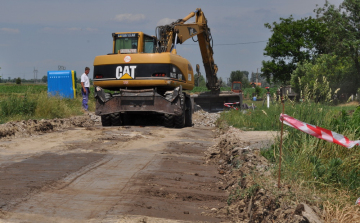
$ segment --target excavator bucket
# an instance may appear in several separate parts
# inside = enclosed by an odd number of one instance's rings
[[[222,111],[229,108],[223,104],[227,103],[233,103],[235,108],[236,107],[240,107],[241,108],[243,98],[241,93],[227,92],[222,92],[219,94],[213,94],[210,92],[207,92],[203,93],[191,95],[191,99],[192,97],[196,106],[197,105],[201,107],[204,111],[211,112],[217,112]]]

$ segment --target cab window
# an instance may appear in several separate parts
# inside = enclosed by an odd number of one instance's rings
[[[241,84],[239,83],[234,83],[233,85],[233,89],[236,90],[240,90],[241,88]]]
[[[144,53],[154,53],[155,51],[155,42],[154,38],[146,35],[144,35]]]
[[[138,35],[133,35],[126,34],[122,35],[118,35],[115,39],[115,46],[114,53],[127,53],[125,54],[132,53],[137,53],[138,45]]]

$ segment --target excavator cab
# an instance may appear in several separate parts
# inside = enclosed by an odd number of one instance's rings
[[[232,83],[232,87],[231,91],[237,93],[238,93],[242,92],[241,87],[241,82],[239,81],[233,81]]]
[[[154,53],[156,48],[156,37],[147,35],[142,32],[135,32],[131,33],[113,33],[113,54],[126,54],[147,53]]]

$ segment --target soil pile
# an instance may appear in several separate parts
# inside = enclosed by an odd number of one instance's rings
[[[220,117],[220,113],[209,113],[203,110],[199,110],[193,113],[193,123],[194,127],[198,127],[202,126],[209,127],[215,127],[216,120]]]
[[[57,119],[45,120],[44,119],[38,120],[14,121],[10,122],[0,125],[0,139],[2,138],[21,137],[33,135],[65,129],[73,127],[90,127],[94,125],[98,121],[98,117],[90,113],[85,115],[61,119]]]
[[[294,193],[289,185],[284,185],[280,188],[277,187],[277,183],[270,171],[270,165],[266,159],[260,155],[260,149],[253,146],[252,142],[246,140],[242,140],[240,136],[245,133],[241,130],[229,127],[227,131],[220,135],[217,145],[209,149],[207,153],[206,163],[218,165],[218,172],[222,175],[222,179],[219,183],[219,188],[228,191],[230,195],[227,200],[227,206],[214,211],[217,216],[226,218],[233,222],[321,222],[321,211],[317,208],[304,203],[297,203],[292,200]],[[259,141],[263,140],[259,136]]]

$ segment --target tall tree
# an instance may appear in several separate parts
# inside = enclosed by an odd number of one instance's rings
[[[194,75],[195,86],[200,87],[204,87],[206,86],[206,82],[204,77],[200,74],[197,73],[195,74]]]
[[[318,90],[317,94],[320,94],[320,91],[326,90],[324,80],[328,81],[330,89],[334,92],[338,88],[340,88],[340,93],[347,93],[356,92],[358,86],[351,83],[352,79],[353,66],[350,62],[352,61],[340,57],[335,55],[328,54],[324,54],[316,58],[315,62],[310,62],[306,61],[298,65],[296,70],[292,74],[291,84],[295,92],[301,93],[306,87],[311,88],[314,84],[316,82],[318,86]],[[324,95],[330,92],[323,92]]]
[[[354,80],[358,85],[360,78],[360,0],[344,0],[338,7],[331,5],[327,0],[323,7],[320,7],[316,9],[318,20],[326,24],[329,30],[329,34],[326,38],[327,42],[326,47],[328,52],[331,52],[339,56],[351,58],[357,72],[357,74],[354,78]]]
[[[45,74],[42,78],[42,82],[47,83],[47,76]]]
[[[268,22],[265,25],[272,33],[264,50],[264,55],[272,58],[268,61],[262,61],[262,76],[266,77],[266,78],[269,83],[272,81],[285,83],[291,80],[291,74],[296,68],[298,63],[307,60],[312,60],[317,55],[323,53],[325,49],[323,45],[326,36],[328,32],[326,25],[311,17],[296,20],[291,16],[288,18],[280,18],[280,23],[274,22],[271,26]]]
[[[232,71],[230,75],[230,79],[229,82],[232,83],[234,81],[238,81],[242,82],[242,86],[244,86],[244,87],[249,85],[249,81],[247,77],[248,77],[249,73],[248,71],[244,71],[236,70],[237,71]]]

